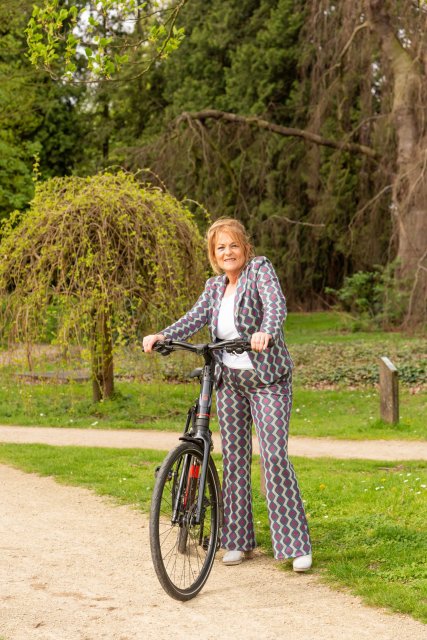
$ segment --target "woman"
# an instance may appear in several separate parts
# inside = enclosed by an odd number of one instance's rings
[[[276,559],[293,558],[293,569],[298,572],[310,569],[312,563],[311,546],[306,518],[295,473],[287,452],[288,430],[292,399],[292,361],[285,344],[282,325],[286,316],[286,303],[277,277],[269,260],[264,257],[254,257],[245,229],[238,220],[223,218],[216,221],[209,229],[207,237],[209,259],[214,270],[219,275],[208,280],[200,297],[192,309],[176,322],[157,334],[146,336],[143,340],[144,351],[150,352],[155,342],[166,338],[186,340],[208,323],[212,340],[240,338],[250,340],[252,351],[239,355],[223,353],[220,364],[216,369],[217,407],[223,454],[223,477],[224,523],[221,540],[222,547],[227,550],[222,561],[228,565],[240,564],[244,557],[251,558],[256,545],[253,522],[251,493],[252,421],[255,425],[265,477],[265,484],[273,551]],[[268,347],[271,337],[274,341],[272,348]]]

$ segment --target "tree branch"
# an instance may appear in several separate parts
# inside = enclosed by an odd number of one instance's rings
[[[264,221],[264,223],[273,220],[284,221],[288,223],[302,226],[306,226],[316,228],[326,227],[326,223],[313,223],[290,219],[290,218],[284,215],[280,215],[272,214],[268,219]]]
[[[203,122],[209,119],[222,120],[237,124],[243,124],[255,127],[276,133],[282,136],[291,137],[298,137],[315,144],[353,153],[360,153],[372,158],[377,158],[378,154],[375,150],[368,146],[350,142],[341,142],[324,138],[322,136],[306,130],[282,126],[268,121],[256,116],[245,116],[213,109],[208,109],[197,112],[184,112],[174,120],[171,124],[177,126],[184,122],[189,122],[194,119]]]

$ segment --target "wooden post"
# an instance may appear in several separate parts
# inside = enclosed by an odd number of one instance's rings
[[[380,415],[382,420],[389,423],[395,424],[399,422],[399,408],[398,385],[398,371],[391,361],[386,357],[380,357],[380,364],[379,378],[380,382]]]

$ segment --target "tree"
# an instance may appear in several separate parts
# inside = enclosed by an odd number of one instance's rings
[[[239,46],[227,50],[223,72],[224,90],[202,106],[203,89],[189,94],[188,104],[193,110],[182,113],[182,92],[178,96],[181,113],[174,111],[176,97],[167,110],[174,117],[159,145],[160,155],[152,167],[176,193],[187,189],[170,145],[181,148],[180,165],[191,165],[201,178],[191,178],[193,186],[202,180],[208,198],[211,190],[206,188],[206,172],[218,182],[212,198],[222,187],[227,195],[218,206],[208,205],[213,214],[222,206],[228,206],[241,217],[248,216],[259,246],[263,243],[262,226],[268,224],[266,243],[270,251],[275,243],[279,256],[285,246],[285,276],[292,301],[299,302],[331,285],[337,274],[341,279],[354,270],[397,260],[396,285],[409,293],[404,322],[408,325],[422,324],[427,318],[427,184],[425,154],[426,142],[426,31],[427,5],[407,0],[397,2],[314,0],[304,4],[282,0],[273,3],[259,2],[253,20],[270,4],[262,29]],[[165,65],[173,68],[192,47],[201,47],[199,30],[213,28],[209,13],[200,28],[189,34],[178,54]],[[286,52],[293,54],[298,76],[292,74],[276,37],[279,31],[287,43]],[[199,71],[185,77],[189,90],[206,71],[199,58]],[[156,154],[152,147],[138,152],[145,163]],[[264,130],[282,137],[282,142],[268,142]],[[178,72],[173,83],[178,87],[182,78]],[[282,69],[282,75],[272,71],[275,64]],[[209,163],[204,174],[200,165]],[[289,140],[302,139],[303,145]],[[187,160],[181,159],[187,147]]]
[[[27,38],[32,63],[46,69],[54,79],[58,77],[58,60],[64,63],[62,76],[69,80],[95,82],[100,78],[110,78],[122,69],[123,65],[132,65],[134,69],[133,78],[140,77],[157,61],[164,59],[178,47],[184,36],[183,29],[177,28],[176,23],[180,11],[188,0],[178,0],[171,2],[148,1],[139,4],[137,0],[97,0],[96,2],[84,3],[65,0],[45,0],[34,5],[32,15],[27,28]],[[81,78],[85,70],[89,72],[89,77]],[[143,32],[138,28],[142,23],[145,27]],[[80,51],[84,47],[84,55]],[[145,55],[140,55],[141,49]]]
[[[15,209],[25,209],[34,194],[33,165],[37,164],[37,173],[43,177],[70,173],[81,159],[82,151],[80,142],[83,131],[82,121],[77,112],[84,88],[66,88],[61,82],[53,82],[45,72],[35,69],[28,60],[24,29],[33,9],[30,0],[10,0],[0,5],[0,217],[6,216]]]
[[[26,31],[28,46],[31,62],[46,73],[55,81],[59,80],[69,93],[83,87],[85,99],[80,109],[81,120],[88,125],[83,138],[85,142],[85,155],[77,170],[80,174],[98,172],[121,160],[112,152],[118,141],[130,136],[133,130],[141,131],[141,121],[147,110],[141,109],[141,101],[144,97],[144,77],[150,69],[155,70],[180,44],[184,36],[183,29],[176,26],[177,16],[188,0],[165,2],[150,0],[140,3],[136,0],[100,0],[96,2],[85,2],[81,0],[41,0],[35,4]]]
[[[136,166],[149,163],[175,194],[202,193],[212,213],[234,213],[249,223],[258,245],[284,257],[279,269],[295,306],[322,294],[326,285],[337,289],[344,277],[357,270],[397,261],[397,286],[410,292],[405,321],[409,325],[425,322],[427,295],[425,140],[426,136],[426,2],[411,0],[309,0],[244,0],[237,6],[217,0],[191,0],[176,17],[175,26],[186,26],[186,37],[176,55],[155,67],[163,69],[162,115],[170,121],[156,141],[132,151]],[[111,0],[109,8],[122,5]]]
[[[390,118],[395,130],[397,139],[396,152],[396,168],[392,183],[392,207],[398,239],[397,257],[400,264],[400,277],[411,284],[411,292],[406,322],[411,323],[426,319],[427,307],[427,157],[427,49],[425,35],[427,24],[427,6],[423,3],[402,3],[402,7],[408,10],[407,20],[400,22],[399,16],[378,0],[367,0],[366,7],[369,23],[380,44],[384,60],[391,70],[392,82],[392,101]]]
[[[113,345],[138,337],[144,325],[158,328],[185,309],[189,299],[201,288],[205,273],[205,260],[203,242],[190,212],[169,194],[139,184],[133,176],[121,172],[116,175],[105,174],[87,178],[54,178],[38,186],[29,210],[5,223],[1,243],[0,284],[1,316],[11,341],[36,341],[43,331],[49,305],[54,305],[58,315],[58,339],[65,343],[83,339],[91,346],[94,401],[113,394]]]

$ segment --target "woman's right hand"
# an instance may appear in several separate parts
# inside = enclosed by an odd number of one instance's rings
[[[165,336],[161,334],[152,334],[154,335],[149,335],[144,337],[142,342],[143,346],[144,352],[148,353],[152,352],[154,344],[159,341],[161,341],[165,340]]]

